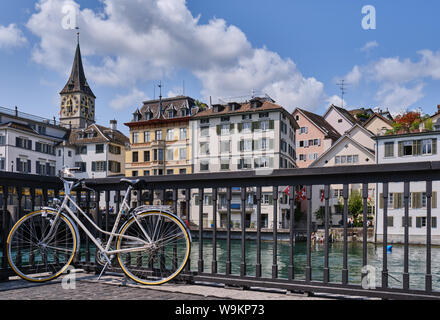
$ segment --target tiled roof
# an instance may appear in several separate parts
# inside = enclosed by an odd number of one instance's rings
[[[123,134],[119,131],[96,124],[93,124],[88,127],[84,129],[73,129],[70,133],[69,138],[67,144],[72,146],[79,145],[97,143],[102,143],[111,142],[120,145],[124,146],[125,144],[129,143],[129,139]],[[83,138],[79,138],[79,134],[84,133],[86,134],[90,132],[95,132],[96,136],[88,138],[87,135]]]
[[[327,132],[327,136],[333,140],[338,140],[341,136],[323,117],[308,111],[298,108],[297,109],[305,115],[311,121],[317,126],[323,129]]]
[[[353,124],[357,122],[356,118],[348,111],[345,109],[334,105],[332,106],[336,109],[347,118],[347,120],[351,121]]]

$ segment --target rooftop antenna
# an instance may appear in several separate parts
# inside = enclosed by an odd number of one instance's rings
[[[341,92],[342,106],[340,107],[344,108],[344,96],[346,92],[345,89],[345,81],[343,78],[340,83],[337,83],[337,84],[340,88]]]
[[[80,42],[80,34],[79,30],[80,28],[79,27],[75,27],[75,28],[77,31],[77,42],[78,46]]]
[[[185,96],[185,81],[183,80],[182,92],[182,96]]]
[[[163,112],[162,107],[162,86],[161,81],[160,81],[158,86],[160,90],[159,97],[159,118],[161,117]]]

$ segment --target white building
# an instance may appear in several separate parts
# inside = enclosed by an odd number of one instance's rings
[[[215,105],[208,109],[200,112],[191,118],[190,124],[193,144],[193,160],[195,173],[212,172],[225,172],[245,170],[255,170],[260,174],[269,174],[275,169],[296,167],[295,138],[295,130],[299,128],[292,115],[268,98],[255,98],[248,102],[242,103],[233,102],[226,105]],[[273,195],[272,188],[263,188],[262,213],[262,227],[272,227],[273,221]],[[256,228],[256,214],[255,187],[248,190],[246,223],[247,227]],[[231,210],[233,226],[239,226],[241,219],[241,194],[239,189],[232,189]],[[282,193],[285,188],[278,188],[281,199],[278,211],[278,220],[281,226],[287,226],[287,218],[289,214],[289,207],[286,195]],[[225,226],[227,207],[226,194],[223,190],[218,196],[218,225]],[[210,226],[213,221],[211,192],[207,190],[204,195],[204,203],[209,206],[204,207],[204,226]],[[196,222],[198,215],[198,194],[192,200],[192,220]]]
[[[440,161],[439,151],[440,132],[433,131],[395,135],[377,136],[376,160],[378,164],[407,163],[434,161]],[[426,208],[427,201],[426,192],[426,182],[410,182],[409,209],[409,237],[411,243],[426,243],[426,219],[427,215]],[[389,185],[387,221],[388,227],[387,233],[389,242],[403,242],[404,232],[404,187],[403,183],[390,183]],[[432,186],[432,238],[433,244],[440,244],[440,231],[438,226],[438,222],[440,217],[440,210],[438,207],[440,185],[440,181],[433,181]],[[383,237],[383,184],[378,184],[377,211],[377,227],[376,232],[378,242],[382,241]]]
[[[54,121],[47,120],[39,117],[21,112],[16,108],[15,110],[0,108],[0,170],[5,171],[51,176],[56,176],[56,166],[56,146],[64,140],[67,134],[68,130],[60,126]]]

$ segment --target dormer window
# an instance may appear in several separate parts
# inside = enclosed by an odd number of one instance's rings
[[[234,111],[239,110],[241,106],[240,104],[235,102],[232,102],[228,104],[231,110]]]
[[[182,108],[181,111],[181,116],[184,117],[189,115],[189,109],[187,108]]]
[[[140,121],[142,116],[140,112],[138,111],[140,110],[135,110],[137,111],[133,113],[133,121]]]
[[[216,104],[218,105],[213,105],[213,111],[216,112],[220,112],[224,110],[224,106],[222,105]]]
[[[251,108],[258,108],[262,106],[262,102],[258,99],[254,99],[250,101],[251,105]]]
[[[147,111],[146,113],[145,111],[145,119],[147,120],[151,120],[153,117],[153,113],[151,111]]]
[[[175,110],[173,109],[169,110],[168,111],[168,118],[174,118],[176,114]]]

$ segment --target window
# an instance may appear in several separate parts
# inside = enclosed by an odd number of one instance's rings
[[[421,228],[426,227],[426,223],[427,219],[426,217],[416,217],[416,228]]]
[[[201,119],[200,122],[202,124],[209,124],[209,118],[205,118],[207,119]]]
[[[121,170],[121,163],[116,161],[109,161],[109,171],[113,173],[119,173]]]
[[[151,138],[151,136],[150,131],[145,131],[144,134],[144,142],[150,142]]]
[[[186,160],[187,158],[187,149],[185,148],[180,148],[179,151],[179,159],[182,160]]]
[[[164,150],[162,149],[158,149],[154,150],[155,152],[155,161],[163,161],[164,159]]]
[[[388,208],[394,208],[394,193],[389,193],[388,200]]]
[[[6,143],[6,136],[4,135],[0,135],[0,145],[5,145]]]
[[[245,132],[251,132],[252,128],[252,123],[250,122],[246,122],[242,123],[242,131]]]
[[[169,161],[175,160],[174,159],[174,150],[172,149],[167,149],[166,152],[166,160]]]
[[[428,139],[426,140],[422,140],[422,154],[425,155],[431,155],[432,153],[432,144],[433,140],[432,139]]]
[[[221,170],[229,170],[230,166],[230,160],[228,159],[221,159]]]
[[[250,158],[241,158],[239,163],[238,165],[238,169],[252,169],[252,159]]]
[[[385,155],[383,156],[388,157],[394,157],[394,142],[386,142],[385,145]]]
[[[132,161],[133,163],[137,163],[138,161],[138,152],[132,152]]]
[[[171,141],[174,140],[174,129],[168,129],[167,132],[167,141]]]
[[[168,113],[168,118],[174,118],[175,112],[174,110],[169,110]]]
[[[121,154],[121,147],[119,146],[109,145],[109,151],[110,153],[118,155]]]
[[[353,155],[353,163],[358,163],[359,161],[359,156],[357,155]]]
[[[68,157],[72,157],[72,151],[69,150],[68,153]]]
[[[242,115],[242,120],[251,120],[252,118],[252,114],[244,114],[246,115]]]
[[[0,169],[1,171],[5,171],[6,169],[6,159],[4,158],[0,158]]]
[[[343,121],[344,120],[340,119],[339,118],[338,123],[342,123]]]
[[[204,155],[208,155],[210,154],[209,151],[209,143],[205,142],[201,142],[203,143],[200,143],[200,154]]]
[[[96,147],[96,154],[104,153],[104,145],[102,144],[97,144]]]
[[[186,169],[180,169],[179,172],[179,174],[186,174]]]
[[[133,132],[132,135],[132,143],[139,143],[139,132]]]
[[[78,146],[80,147],[76,147],[76,155],[85,154],[87,154],[87,146]]]
[[[150,175],[150,171],[148,170],[144,170],[143,175],[145,176],[149,176]]]
[[[230,117],[228,116],[222,116],[221,118],[221,122],[226,122],[230,121]]]
[[[299,160],[302,161],[306,161],[307,159],[306,160],[306,155],[304,154],[300,154],[299,156]]]
[[[209,137],[209,127],[201,127],[200,129],[200,133],[202,137]]]
[[[387,217],[387,226],[389,227],[393,227],[394,225],[394,220],[392,216],[391,217]]]
[[[406,141],[404,142],[403,143],[403,156],[408,156],[413,155],[413,142],[411,141]]]
[[[92,162],[92,172],[101,172],[106,171],[106,162],[104,161],[98,161],[96,162]]]
[[[412,227],[412,217],[408,217],[408,226],[411,227]],[[402,219],[402,227],[405,227],[405,216],[403,216]]]
[[[162,140],[162,130],[156,130],[155,135],[155,140],[159,141]]]
[[[269,113],[267,112],[262,112],[264,113],[259,113],[259,118],[268,118],[269,117]]]
[[[220,153],[222,154],[226,153],[230,153],[231,149],[230,151],[230,142],[229,140],[227,141],[220,141]]]
[[[169,175],[173,175],[174,174],[174,170],[172,169],[167,169],[167,173],[165,174]]]
[[[186,140],[187,138],[187,128],[180,128],[180,140]]]
[[[221,125],[221,135],[226,135],[230,133],[230,125],[228,124],[223,124],[225,125]]]
[[[79,168],[80,170],[80,172],[84,172],[88,171],[86,169],[86,163],[84,162],[75,162],[75,167]],[[37,169],[38,171],[38,167],[37,165]],[[39,162],[36,163],[39,164]]]
[[[134,177],[138,176],[138,171],[132,171],[132,176]]]
[[[307,131],[307,127],[301,127],[300,130],[300,134],[307,134],[308,130]]]
[[[201,161],[200,164],[200,171],[208,171],[209,169],[209,161],[205,160],[203,161]]]
[[[266,157],[259,157],[261,158],[256,158],[254,164],[255,168],[271,168],[272,166],[273,159]]]
[[[144,162],[150,162],[150,151],[144,151]]]
[[[240,151],[252,151],[253,149],[253,140],[251,139],[248,139],[240,141]]]
[[[270,121],[268,120],[264,121],[261,121],[260,124],[260,128],[262,131],[266,131],[270,129]]]
[[[268,139],[266,138],[262,138],[261,141],[261,146],[260,144],[261,150],[267,150],[268,148]],[[285,143],[283,140],[282,143],[284,142]]]

